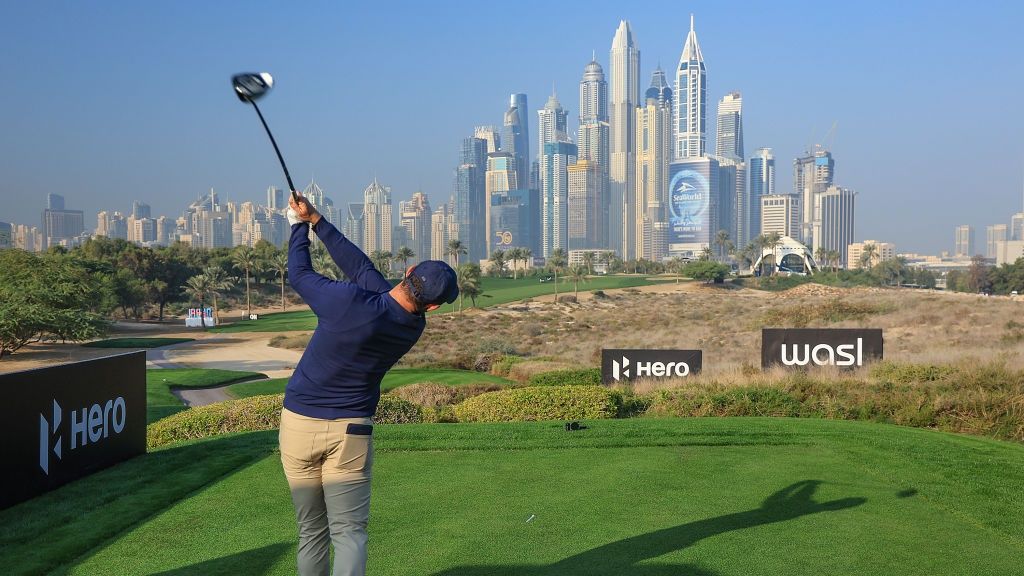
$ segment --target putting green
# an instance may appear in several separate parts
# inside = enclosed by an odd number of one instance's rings
[[[568,433],[557,423],[422,425],[380,426],[371,521],[370,571],[375,575],[568,575],[899,574],[943,575],[1020,574],[1024,545],[1024,498],[1024,445],[860,422],[749,418],[663,420],[644,419],[588,422],[589,429]],[[43,567],[30,561],[7,567],[14,572],[43,568],[74,574],[294,574],[296,528],[272,433],[255,433],[170,448],[142,457],[0,514],[0,543],[12,557],[35,561],[48,550]],[[162,495],[145,510],[128,509],[123,499],[145,507],[137,491],[148,483],[176,494],[172,501]],[[209,481],[181,479],[183,473],[198,474],[210,466]],[[92,501],[92,490],[103,487],[111,493],[102,503]],[[113,490],[115,481],[127,481],[129,490]]]
[[[485,373],[465,370],[397,368],[389,371],[384,377],[381,383],[381,391],[386,392],[401,386],[417,383],[429,382],[443,384],[451,386],[459,386],[471,384],[495,384],[503,386],[514,385],[512,381]],[[228,389],[229,393],[237,398],[284,393],[288,378],[272,379],[231,385]]]

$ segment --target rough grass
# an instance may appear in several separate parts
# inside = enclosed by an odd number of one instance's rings
[[[134,349],[153,348],[193,341],[195,340],[191,338],[166,338],[155,337],[151,338],[115,338],[95,341],[82,344],[82,346],[100,348],[120,348]]]
[[[370,528],[370,572],[382,576],[593,576],[744,575],[895,574],[951,576],[1019,574],[1024,545],[1024,499],[1024,446],[884,425],[818,420],[740,418],[588,421],[588,429],[568,433],[557,423],[380,426],[375,433],[376,452]],[[296,536],[292,506],[277,454],[275,432],[259,432],[161,449],[0,513],[0,542],[7,574],[263,574],[271,576],[294,574]]]

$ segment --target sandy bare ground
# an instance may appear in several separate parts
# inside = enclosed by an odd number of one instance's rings
[[[702,293],[719,291],[726,292],[730,290],[729,285],[713,285],[700,282],[686,281],[676,282],[660,279],[660,283],[642,286],[602,290],[606,295],[622,295],[634,293],[651,294],[694,293]],[[580,291],[577,296],[579,302],[586,302],[594,299],[594,292],[589,289],[588,284],[580,283]],[[571,282],[563,284],[560,280],[558,296],[574,295]],[[554,294],[552,290],[552,293],[531,298],[532,301],[547,303],[554,302]],[[769,295],[769,292],[754,290],[743,290],[744,294],[763,295]],[[514,302],[501,306],[515,306],[519,303]]]

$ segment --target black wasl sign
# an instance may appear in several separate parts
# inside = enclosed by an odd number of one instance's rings
[[[762,329],[762,368],[766,369],[774,365],[780,365],[790,367],[833,366],[853,368],[863,366],[866,362],[883,359],[883,338],[881,329]]]
[[[146,399],[145,352],[137,352],[93,360],[21,372],[0,375],[0,389],[5,397],[0,407],[0,436],[3,440],[4,473],[0,475],[0,510],[71,481],[145,452],[146,448]]]
[[[676,378],[689,376],[700,372],[702,367],[702,351],[696,350],[602,349],[602,381],[606,384],[650,378]]]

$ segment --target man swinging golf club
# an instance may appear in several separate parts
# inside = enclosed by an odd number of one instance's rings
[[[281,457],[297,516],[299,530],[298,569],[300,576],[327,576],[330,572],[329,542],[335,549],[334,576],[364,576],[373,460],[372,421],[380,396],[380,382],[384,375],[419,339],[425,326],[425,313],[455,300],[458,293],[456,274],[444,261],[426,261],[408,268],[404,279],[394,288],[376,269],[366,255],[320,215],[307,199],[293,192],[288,213],[291,230],[287,268],[291,285],[317,315],[317,327],[287,386],[280,426]],[[315,272],[311,263],[309,232],[311,228],[349,281],[334,281]]]

